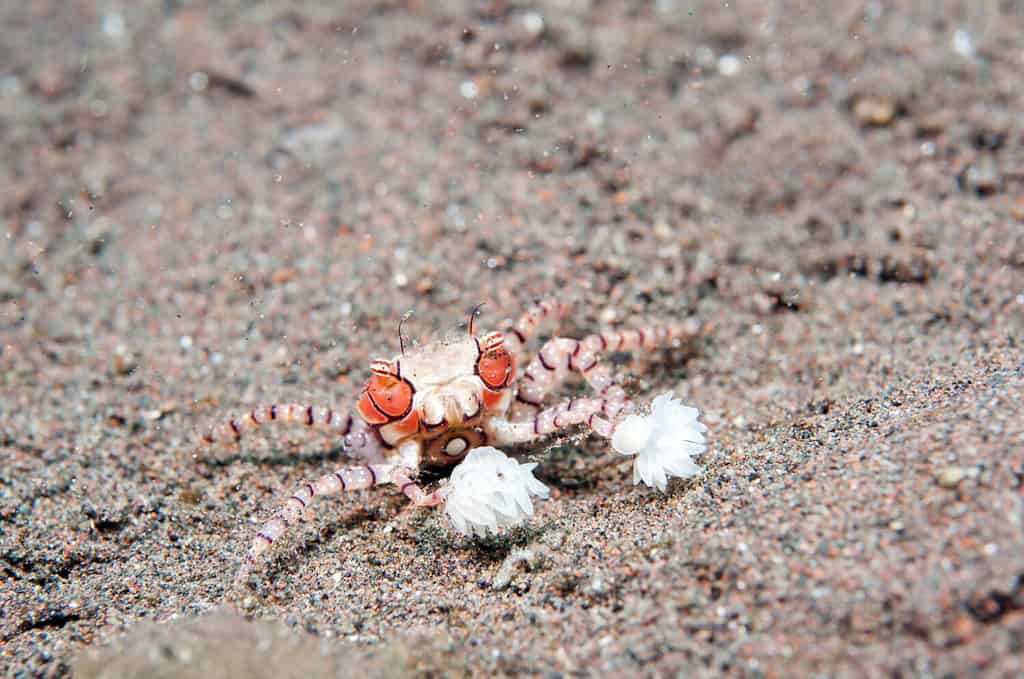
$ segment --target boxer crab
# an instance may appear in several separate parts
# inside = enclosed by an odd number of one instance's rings
[[[256,535],[234,580],[243,581],[258,558],[292,525],[309,513],[313,498],[392,483],[417,506],[444,506],[455,528],[463,534],[482,534],[519,523],[533,512],[531,496],[547,497],[547,488],[532,476],[533,464],[520,464],[493,447],[528,443],[560,431],[583,426],[608,439],[621,454],[635,455],[634,481],[665,489],[668,476],[689,477],[700,471],[691,458],[704,450],[703,425],[697,421],[697,409],[686,408],[666,394],[655,399],[650,416],[631,415],[632,403],[598,356],[606,352],[642,350],[675,344],[695,333],[696,327],[667,324],[593,334],[581,340],[555,337],[547,341],[519,375],[516,365],[526,357],[526,344],[544,318],[563,318],[567,308],[558,302],[544,302],[532,309],[504,333],[492,332],[477,337],[472,316],[466,337],[431,343],[389,360],[375,359],[356,405],[356,416],[338,413],[331,408],[296,404],[260,406],[227,421],[204,437],[205,444],[237,443],[244,433],[273,421],[325,429],[342,437],[346,453],[361,464],[341,468],[298,487]],[[570,376],[581,376],[593,393],[544,408],[545,398]],[[413,480],[422,467],[454,468],[447,483],[428,493]]]

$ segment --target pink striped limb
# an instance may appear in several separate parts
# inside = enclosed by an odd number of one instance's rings
[[[310,507],[315,498],[375,487],[389,483],[408,481],[408,473],[393,465],[383,464],[368,464],[362,466],[342,468],[324,475],[315,481],[304,483],[288,497],[274,518],[264,524],[253,540],[242,565],[237,572],[235,578],[236,584],[246,579],[253,565],[293,524],[312,515]],[[411,489],[405,489],[408,496]]]
[[[525,353],[526,346],[529,340],[535,333],[540,323],[547,320],[559,321],[569,314],[569,306],[558,301],[552,299],[543,301],[526,311],[514,325],[510,326],[505,333],[505,341],[509,351],[518,359],[522,358]]]
[[[615,429],[615,419],[632,403],[622,395],[615,398],[576,398],[570,399],[556,406],[539,412],[527,418],[515,420],[493,419],[486,424],[487,431],[491,444],[499,446],[530,442],[569,428],[584,424],[600,436],[610,439]]]
[[[346,453],[368,461],[379,461],[383,459],[385,451],[376,432],[361,419],[348,414],[342,414],[329,407],[317,407],[305,404],[274,404],[255,407],[243,416],[230,418],[203,435],[202,440],[206,446],[223,445],[237,445],[244,436],[266,425],[273,424],[299,425],[342,437]]]
[[[391,475],[392,483],[398,487],[401,493],[405,494],[413,504],[419,507],[428,507],[440,505],[444,502],[444,489],[440,488],[428,494],[410,478],[411,474],[409,470],[401,468],[396,468]]]
[[[624,399],[624,394],[615,382],[606,365],[599,363],[599,354],[615,351],[647,350],[670,345],[680,339],[694,335],[698,328],[672,324],[665,324],[618,331],[607,331],[591,335],[581,340],[554,338],[546,343],[523,372],[516,395],[516,415],[524,414],[523,405],[539,410],[548,394],[574,374],[582,376],[595,393],[611,400]]]
[[[300,425],[323,430],[345,437],[351,432],[356,421],[351,415],[336,413],[332,408],[293,403],[291,404],[275,404],[255,407],[243,416],[230,418],[203,436],[203,442],[208,445],[221,444],[233,444],[239,442],[244,435],[270,423]]]

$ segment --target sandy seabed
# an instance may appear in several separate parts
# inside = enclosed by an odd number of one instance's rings
[[[0,677],[663,676],[1020,676],[1024,671],[1024,131],[1024,10],[1017,2],[520,2],[106,3],[49,0],[0,6],[0,220]],[[526,527],[479,542],[455,535],[440,512],[412,511],[389,489],[320,503],[317,515],[281,539],[241,592],[231,591],[231,575],[258,526],[297,483],[344,463],[337,441],[299,429],[269,429],[232,450],[199,449],[203,430],[262,401],[349,406],[374,356],[396,354],[398,318],[413,343],[455,330],[481,302],[480,327],[500,327],[534,300],[554,296],[574,306],[558,332],[573,336],[660,318],[699,320],[702,335],[681,350],[615,357],[629,390],[643,401],[669,389],[700,408],[711,432],[702,475],[663,494],[632,486],[629,463],[596,437],[555,438],[525,450],[553,495]]]

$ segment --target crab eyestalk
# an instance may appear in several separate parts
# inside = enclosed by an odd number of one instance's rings
[[[504,344],[504,337],[503,333],[495,331],[487,334],[481,341],[481,350],[485,353],[496,351],[503,348]]]
[[[371,361],[370,368],[371,372],[375,375],[385,376],[394,374],[391,362],[384,359],[374,359]]]

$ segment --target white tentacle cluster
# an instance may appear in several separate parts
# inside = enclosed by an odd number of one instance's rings
[[[495,448],[486,446],[473,449],[454,470],[451,476],[445,500],[445,510],[457,531],[465,535],[485,535],[490,532],[520,524],[533,514],[532,497],[548,498],[549,489],[532,475],[537,463],[521,464]]]
[[[708,428],[698,421],[699,412],[696,408],[685,406],[670,393],[666,392],[654,398],[649,415],[631,414],[619,423],[612,438],[612,447],[622,455],[635,455],[634,466],[634,485],[641,482],[665,492],[669,477],[689,478],[698,474],[701,469],[692,459],[706,449],[704,433]]]

